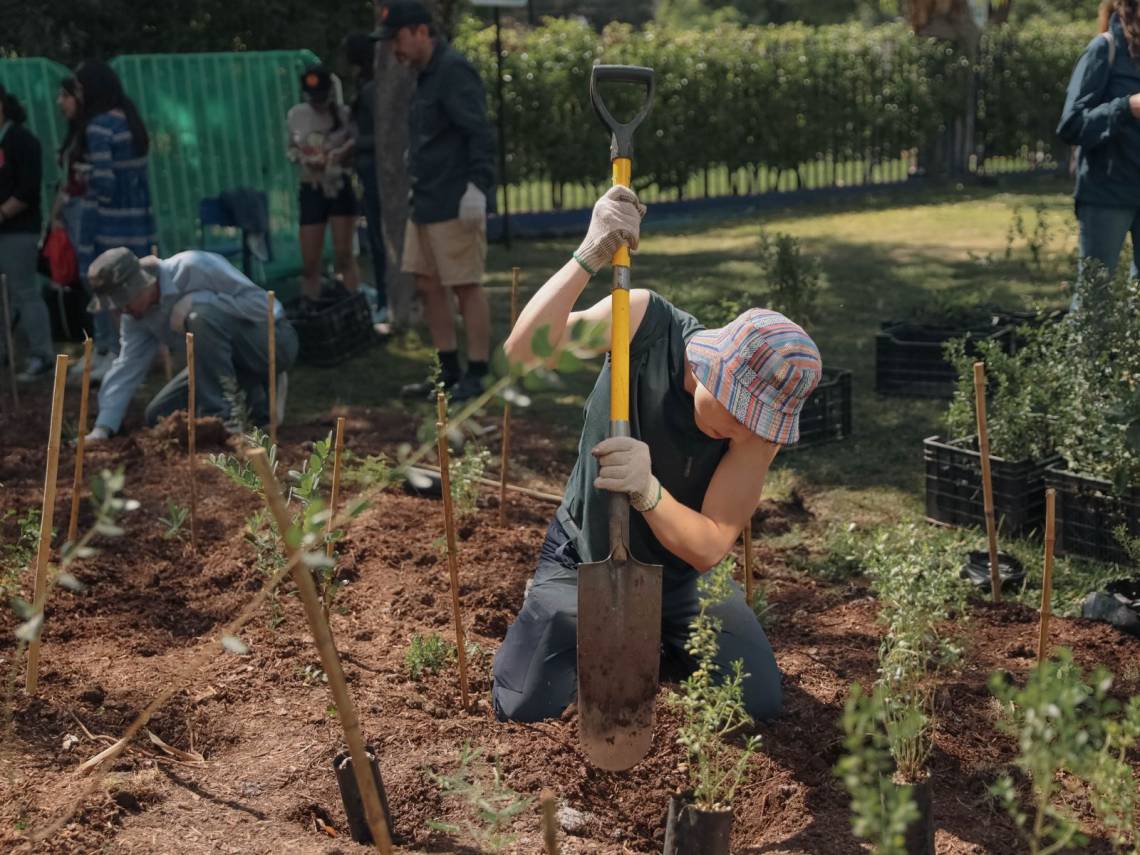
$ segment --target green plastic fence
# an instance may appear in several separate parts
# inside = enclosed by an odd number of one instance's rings
[[[27,126],[39,139],[43,153],[43,209],[46,218],[54,195],[59,173],[54,158],[66,128],[55,102],[61,80],[70,73],[65,67],[44,58],[0,59],[0,81],[26,108],[29,115]]]
[[[285,159],[287,110],[300,100],[298,79],[305,65],[319,61],[311,51],[130,55],[116,58],[112,63],[138,107],[151,134],[150,178],[161,252],[169,253],[201,245],[198,211],[200,200],[237,187],[253,187],[268,195],[273,257],[265,272],[271,278],[299,269],[297,186],[296,168]]]

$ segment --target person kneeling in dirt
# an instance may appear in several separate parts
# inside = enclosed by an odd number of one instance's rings
[[[550,525],[529,592],[494,661],[493,705],[500,720],[533,721],[559,716],[576,695],[577,565],[606,559],[609,554],[607,490],[630,494],[630,548],[639,561],[663,565],[662,634],[664,672],[677,677],[693,666],[684,649],[691,621],[699,611],[697,576],[713,567],[731,550],[759,502],[767,471],[781,446],[798,441],[800,409],[818,382],[822,365],[816,345],[802,329],[774,310],[750,309],[723,328],[710,330],[651,290],[631,291],[631,437],[608,439],[610,372],[608,359],[587,402],[577,461],[568,482],[562,504]],[[610,297],[583,311],[571,311],[595,271],[605,266],[623,240],[636,249],[644,210],[631,190],[615,186],[595,206],[587,237],[575,254],[529,301],[504,347],[511,363],[537,364],[530,342],[543,327],[549,327],[549,340],[566,343],[576,321],[610,324]],[[745,706],[755,719],[768,719],[779,712],[782,701],[779,671],[765,633],[735,582],[733,596],[711,610],[722,623],[716,662],[726,674],[735,660],[743,660]]]
[[[196,416],[218,416],[236,431],[241,413],[233,412],[234,390],[242,390],[251,417],[259,424],[268,423],[268,334],[266,293],[219,255],[196,250],[183,252],[164,260],[152,256],[139,260],[129,249],[118,248],[105,251],[90,265],[89,282],[94,295],[92,311],[112,309],[123,312],[120,353],[108,371],[99,390],[96,425],[86,438],[88,442],[105,440],[119,429],[129,402],[147,374],[160,345],[165,342],[173,350],[184,350],[187,331],[195,335]],[[277,422],[281,423],[287,389],[285,372],[294,363],[298,350],[297,335],[278,302],[276,308]],[[164,386],[146,408],[146,423],[152,426],[169,414],[188,407],[188,369],[184,369]]]

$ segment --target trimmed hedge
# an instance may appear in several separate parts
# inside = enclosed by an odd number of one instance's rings
[[[600,35],[583,23],[547,18],[541,27],[503,29],[505,118],[512,182],[543,180],[560,183],[605,182],[604,134],[588,102],[589,68],[597,62],[650,65],[657,71],[658,94],[653,113],[637,139],[635,179],[678,190],[707,167],[792,170],[809,161],[858,163],[865,171],[878,162],[893,161],[938,133],[967,110],[972,76],[978,75],[978,113],[986,155],[1026,156],[1026,149],[1051,149],[1071,67],[1092,34],[1082,25],[998,29],[986,39],[979,61],[972,63],[946,43],[914,37],[904,26],[758,27],[723,26],[710,32],[610,24]],[[495,109],[494,31],[469,19],[461,27],[455,43],[477,66],[488,84],[490,108]]]

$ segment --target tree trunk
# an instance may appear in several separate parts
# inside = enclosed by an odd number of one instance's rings
[[[411,98],[415,88],[416,74],[400,65],[393,56],[390,42],[378,42],[375,59],[376,100],[374,105],[377,172],[382,209],[382,231],[387,258],[389,310],[393,325],[405,329],[416,319],[416,298],[413,277],[400,271],[404,237],[409,211],[409,179],[407,171],[408,119]],[[453,30],[458,8],[457,0],[428,0],[427,4],[435,17],[439,31],[449,38]]]

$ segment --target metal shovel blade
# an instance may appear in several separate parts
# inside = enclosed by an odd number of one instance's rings
[[[662,566],[644,564],[629,556],[619,561],[611,554],[605,561],[578,565],[578,701],[580,741],[592,765],[610,771],[626,770],[637,764],[648,752],[652,742],[660,659],[661,629]]]

